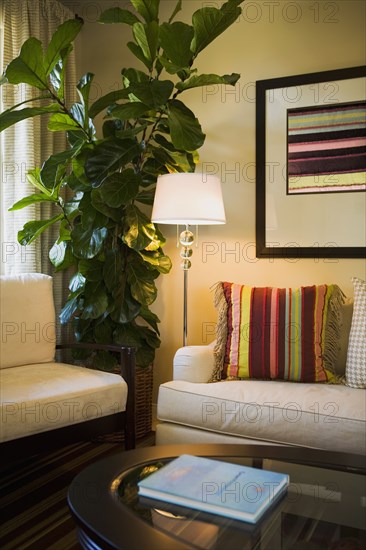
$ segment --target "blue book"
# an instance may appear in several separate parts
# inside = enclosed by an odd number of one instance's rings
[[[185,454],[178,457],[139,482],[139,495],[219,515],[252,523],[256,523],[270,507],[284,495],[289,483],[289,476],[286,474],[195,456]]]

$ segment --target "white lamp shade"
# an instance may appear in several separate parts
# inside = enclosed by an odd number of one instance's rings
[[[158,177],[152,214],[152,220],[155,223],[166,224],[185,224],[200,225],[223,224],[226,222],[220,181],[217,176],[199,173],[173,173],[161,175]]]

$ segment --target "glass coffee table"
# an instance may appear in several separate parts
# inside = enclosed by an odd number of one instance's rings
[[[259,445],[211,445],[176,445],[149,447],[115,454],[99,461],[82,471],[73,481],[69,489],[68,502],[77,526],[80,545],[85,549],[152,550],[185,550],[190,549],[215,550],[257,549],[266,550],[363,550],[366,546],[366,466],[364,456],[296,448]],[[139,497],[137,482],[180,454],[191,454],[290,474],[290,485],[286,496],[277,504],[270,508],[264,517],[255,525]]]

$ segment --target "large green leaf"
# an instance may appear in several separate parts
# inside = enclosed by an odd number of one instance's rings
[[[131,248],[135,250],[143,250],[155,239],[155,229],[154,225],[145,214],[140,211],[135,205],[129,205],[126,207],[125,218],[126,228],[123,239],[126,244]]]
[[[175,22],[171,24],[163,23],[160,27],[159,39],[161,46],[163,49],[166,57],[174,64],[181,68],[189,67],[192,61],[193,53],[190,49],[190,45],[194,35],[193,27],[181,22]],[[178,36],[180,40],[176,40]]]
[[[113,295],[113,303],[112,308],[110,311],[111,318],[118,323],[127,323],[135,318],[140,313],[141,304],[132,297],[129,287],[126,283],[125,269],[122,263],[122,251],[116,248],[108,251],[105,257],[105,261],[103,271],[104,280],[107,287]]]
[[[170,272],[172,265],[170,258],[163,253],[161,249],[156,251],[140,251],[139,253],[142,259],[149,264],[155,269],[162,273],[166,274]]]
[[[125,89],[121,89],[119,90],[113,91],[101,97],[92,104],[89,109],[89,115],[92,119],[103,110],[120,99],[128,99],[129,92]]]
[[[156,178],[160,175],[164,173],[168,173],[168,171],[165,165],[161,163],[158,159],[154,158],[151,157],[146,160],[143,165],[143,170],[145,175],[149,175]]]
[[[84,129],[89,129],[89,100],[90,88],[95,74],[87,72],[83,77],[81,77],[77,85],[77,88],[83,109],[82,108],[83,114],[83,125]]]
[[[33,194],[26,197],[18,201],[10,208],[9,207],[9,211],[13,211],[21,209],[33,204],[43,202],[57,202],[57,199],[53,198],[50,197],[50,195],[46,195],[42,193],[36,193],[38,194]]]
[[[95,135],[96,131],[94,124],[92,120],[88,115],[88,108],[81,103],[74,103],[70,109],[70,112],[75,121],[79,123],[80,127],[84,129],[83,133],[84,135],[84,141],[86,140],[92,142]],[[76,130],[68,130],[74,132]]]
[[[149,327],[143,326],[135,325],[138,326],[141,336],[145,341],[148,346],[154,349],[160,347],[160,340],[157,335],[155,331],[152,331]]]
[[[130,11],[119,7],[115,7],[105,10],[101,15],[99,21],[100,23],[107,24],[123,23],[127,24],[131,26],[140,20]]]
[[[79,305],[79,301],[80,299],[79,295],[82,291],[81,290],[75,294],[70,294],[67,301],[61,310],[59,317],[61,324],[65,324],[70,321],[70,320],[78,309]]]
[[[176,88],[181,91],[192,88],[212,85],[217,84],[235,85],[240,77],[240,75],[236,73],[232,73],[231,75],[225,75],[221,76],[213,74],[194,75],[186,81],[177,83]]]
[[[149,61],[149,68],[151,69],[155,60],[158,46],[159,26],[156,21],[152,21],[152,22],[144,24],[139,22],[133,25],[133,33],[136,43],[140,47],[145,59]]]
[[[117,208],[109,207],[102,198],[100,191],[102,187],[98,187],[100,188],[93,189],[91,193],[91,200],[93,207],[101,213],[108,217],[112,220],[117,223],[121,223],[122,218],[123,214],[123,210],[121,208]]]
[[[139,154],[139,148],[137,142],[131,139],[117,140],[119,139],[110,139],[102,142],[96,145],[93,150],[90,151],[85,166],[85,172],[88,178],[91,180],[94,187],[99,186],[105,179],[109,173],[122,167]]]
[[[107,310],[108,306],[108,297],[102,284],[96,284],[98,285],[93,284],[86,287],[84,294],[83,310],[81,314],[81,319],[96,319],[102,315]]]
[[[47,195],[50,197],[52,196],[52,191],[48,190],[43,184],[41,180],[40,173],[40,169],[41,168],[37,167],[27,172],[27,178],[28,182],[39,190],[42,194]]]
[[[79,191],[70,199],[70,200],[64,203],[63,208],[64,211],[66,216],[67,216],[68,220],[72,221],[80,212],[79,211],[79,205],[81,200],[83,196],[83,192]]]
[[[79,102],[77,102],[73,104],[69,110],[69,114],[71,115],[72,120],[77,123],[80,128],[84,128],[86,118],[85,115],[85,110],[83,104]],[[69,128],[71,129],[66,129],[67,132],[73,132],[80,131],[74,128],[73,129]]]
[[[147,270],[142,261],[135,257],[133,257],[127,262],[126,271],[127,279],[130,285],[131,293],[133,297],[141,304],[147,306],[154,302],[157,296],[157,289],[154,280],[157,276],[152,272]]]
[[[174,75],[174,74],[178,74],[179,78],[183,80],[189,77],[192,71],[188,67],[182,68],[182,66],[180,65],[175,64],[170,61],[163,55],[159,57],[159,62],[165,69],[168,73]]]
[[[118,363],[117,358],[113,354],[108,351],[100,350],[95,355],[93,358],[93,368],[103,371],[110,372],[114,371]]]
[[[142,342],[141,336],[139,331],[131,323],[127,323],[121,325],[116,328],[115,333],[115,342],[119,344],[124,344],[130,346],[138,347],[141,346]]]
[[[126,289],[122,300],[117,299],[114,305],[114,309],[111,315],[112,318],[120,323],[126,323],[131,321],[137,317],[139,313],[141,308],[141,304],[136,300],[132,296],[128,286]]]
[[[63,219],[60,224],[59,231],[59,237],[57,241],[58,242],[66,241],[70,241],[71,239],[71,228],[68,220],[64,219]]]
[[[191,44],[191,50],[194,52],[195,56],[216,38],[226,30],[229,26],[233,24],[240,15],[242,10],[238,6],[245,0],[229,0],[219,9],[212,7],[204,7],[198,10],[193,14],[192,19],[194,30],[194,37]]]
[[[42,183],[46,188],[52,190],[59,184],[61,179],[65,175],[66,167],[70,159],[77,154],[81,145],[75,147],[50,156],[43,164],[41,169],[40,176]]]
[[[136,196],[135,200],[143,204],[148,205],[153,205],[155,194],[155,189],[150,189],[152,190],[145,190],[141,192]]]
[[[48,88],[47,76],[44,66],[42,44],[37,38],[32,37],[25,41],[21,49],[19,56],[9,63],[5,70],[5,75],[9,83],[14,84],[25,83],[35,87],[41,90],[47,90]]]
[[[24,226],[23,229],[18,232],[18,240],[21,245],[28,245],[31,243],[42,233],[49,227],[63,218],[63,214],[59,214],[47,220],[41,220],[27,222]]]
[[[118,287],[122,287],[124,285],[123,278],[123,270],[122,259],[123,255],[120,248],[110,248],[106,250],[103,268],[103,278],[106,285],[110,292],[114,292]]]
[[[136,83],[147,82],[150,80],[148,75],[142,71],[138,70],[134,68],[125,68],[121,71],[123,78],[123,80],[125,88],[128,88],[132,83]]]
[[[154,21],[158,21],[159,9],[159,4],[160,0],[129,0],[139,14],[144,18],[146,22]]]
[[[84,228],[92,227],[95,228],[102,228],[107,226],[108,222],[108,218],[97,210],[95,208],[92,203],[91,196],[90,192],[87,193],[85,192],[82,197],[79,204],[79,210],[81,213],[81,223]]]
[[[49,257],[51,262],[55,268],[55,271],[58,272],[68,268],[76,263],[76,259],[73,254],[72,250],[72,246],[70,241],[65,241],[57,242],[51,247],[49,253]]]
[[[138,59],[146,66],[149,71],[151,70],[151,62],[149,58],[146,58],[141,47],[139,45],[134,42],[129,42],[128,41],[127,46],[130,50],[135,56]]]
[[[141,367],[147,367],[153,363],[155,355],[155,350],[160,344],[159,338],[151,331],[147,327],[143,327],[133,322],[125,324],[123,324],[117,327],[115,331],[115,342],[136,347],[136,364]]]
[[[153,157],[155,161],[159,162],[162,166],[166,166],[166,167],[172,164],[174,164],[174,162],[172,158],[167,151],[161,148],[155,147],[150,143],[149,146],[149,154]],[[172,171],[177,171],[173,169]]]
[[[118,105],[112,109],[111,109],[110,113],[113,117],[121,120],[136,119],[140,117],[152,108],[143,103],[134,101],[134,102],[126,103],[122,105]]]
[[[136,356],[136,365],[137,365],[142,368],[147,367],[154,363],[155,353],[155,349],[154,349],[150,347],[146,344],[145,344],[138,348],[137,347]]]
[[[60,53],[60,59],[57,61],[49,75],[50,81],[54,89],[57,93],[57,97],[62,100],[64,99],[64,87],[66,67],[66,59],[73,49],[71,43],[69,46],[63,49]]]
[[[59,111],[60,109],[58,104],[53,103],[43,107],[38,107],[26,108],[15,110],[7,110],[0,114],[0,132],[13,125],[23,120],[40,115]]]
[[[158,324],[160,320],[156,314],[151,311],[148,307],[144,306],[143,306],[140,311],[139,316],[151,326],[156,332],[159,336],[160,332],[159,329]]]
[[[91,146],[83,147],[81,150],[77,155],[77,156],[72,158],[72,168],[75,178],[77,178],[79,187],[74,190],[80,191],[84,191],[90,188],[90,182],[88,178],[85,173],[85,167],[88,157],[93,150],[93,146],[89,145]]]
[[[169,102],[168,110],[169,108],[168,121],[172,142],[176,148],[188,151],[193,151],[199,148],[203,145],[205,138],[198,120],[192,112],[183,103],[178,100],[173,100]]]
[[[63,113],[57,113],[52,115],[48,123],[48,129],[51,131],[61,131],[76,130],[80,129],[79,124],[67,114]]]
[[[137,317],[141,309],[141,304],[131,296],[130,287],[126,284],[125,275],[123,274],[120,280],[120,284],[116,285],[113,292],[113,308],[110,314],[113,320],[119,323],[128,323]]]
[[[169,80],[160,81],[156,80],[153,80],[149,82],[137,83],[131,84],[129,91],[135,95],[140,101],[147,105],[156,109],[166,104],[169,99],[172,92],[173,92],[174,86],[173,82]]]
[[[126,170],[112,174],[106,178],[100,188],[100,195],[106,204],[111,207],[119,207],[124,204],[127,204],[131,199],[135,198],[138,193],[141,180],[141,176],[134,173],[134,170],[130,169],[126,169]]]
[[[71,292],[74,293],[80,290],[84,290],[86,281],[85,277],[79,272],[76,272],[71,278],[68,287]]]
[[[167,165],[175,168],[175,171],[190,172],[195,171],[195,160],[194,155],[190,152],[180,150],[176,150],[173,144],[160,134],[155,134],[154,139],[160,146],[168,152],[171,161],[168,160],[168,164]]]
[[[79,18],[75,18],[66,21],[58,27],[51,39],[46,51],[45,56],[44,64],[46,75],[49,75],[52,70],[60,58],[62,50],[69,47],[70,43],[73,42],[83,26],[83,21]]]
[[[88,191],[90,188],[90,182],[86,183],[79,180],[74,172],[69,173],[65,178],[65,182],[70,189],[71,190],[75,192],[77,192],[82,191],[80,192]]]
[[[89,260],[80,260],[78,266],[80,272],[88,281],[97,282],[103,280],[103,271],[104,263],[95,258]]]
[[[113,322],[109,316],[105,316],[103,315],[100,320],[98,320],[93,323],[94,327],[94,338],[97,343],[113,343],[113,332],[115,327],[115,323]]]
[[[75,256],[82,259],[90,259],[95,257],[100,251],[107,234],[107,228],[96,228],[90,227],[84,228],[81,224],[77,224],[74,228],[71,234],[73,243],[73,251]]]

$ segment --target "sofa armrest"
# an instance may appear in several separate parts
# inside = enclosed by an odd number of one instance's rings
[[[199,383],[207,383],[211,377],[214,367],[214,349],[215,341],[209,345],[204,345],[188,346],[178,349],[174,357],[173,364],[173,380],[181,380]]]

